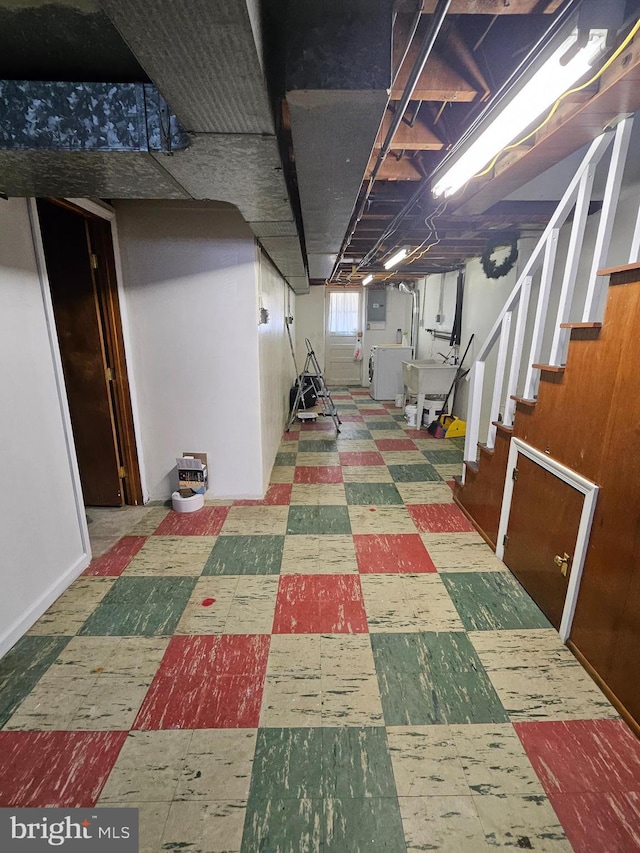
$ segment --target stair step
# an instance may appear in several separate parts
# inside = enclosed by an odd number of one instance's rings
[[[464,464],[468,470],[476,474],[479,470],[479,465],[475,462],[469,461],[465,461]]]
[[[498,432],[502,432],[509,435],[513,434],[513,427],[505,425],[502,421],[492,421],[492,425],[496,427]]]
[[[561,323],[559,328],[572,329],[597,329],[602,328],[602,322],[578,322],[572,323],[568,322],[566,323]]]
[[[463,485],[462,479],[461,475],[454,475],[453,480],[458,487],[462,487]]]
[[[526,406],[534,407],[537,403],[537,399],[529,399],[525,398],[515,395],[511,395],[511,399],[513,399],[517,403]]]
[[[485,453],[488,455],[492,455],[494,454],[494,450],[493,448],[489,448],[487,444],[478,442],[478,446],[481,452]]]
[[[550,372],[555,373],[564,373],[566,367],[562,366],[552,365],[537,363],[532,364],[533,369],[538,369],[542,371]]]

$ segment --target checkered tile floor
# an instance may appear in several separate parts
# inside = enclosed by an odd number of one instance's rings
[[[640,850],[640,746],[546,620],[453,503],[449,480],[460,469],[460,441],[437,440],[405,426],[398,409],[372,401],[362,389],[334,392],[344,425],[337,437],[331,423],[304,424],[284,435],[265,500],[209,505],[193,515],[179,515],[158,506],[82,575],[0,663],[0,806],[135,806],[140,809],[143,853],[184,849],[192,853],[364,853],[432,850],[477,853],[495,848],[606,853]]]

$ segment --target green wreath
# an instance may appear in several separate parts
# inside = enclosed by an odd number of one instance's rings
[[[481,257],[482,268],[487,278],[494,279],[498,279],[506,275],[513,267],[518,257],[518,250],[517,246],[518,234],[511,232],[499,232],[488,238],[484,251]],[[492,256],[496,248],[507,245],[511,247],[509,254],[499,265],[493,260]]]

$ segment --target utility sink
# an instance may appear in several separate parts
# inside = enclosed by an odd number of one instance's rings
[[[431,398],[444,399],[452,385],[458,366],[445,364],[431,360],[413,360],[402,362],[402,370],[404,389],[403,406],[406,402],[407,396],[412,394],[417,396],[417,415],[416,423],[417,429],[421,429],[425,398]]]
[[[444,364],[431,360],[414,360],[402,362],[402,373],[404,386],[410,393],[418,395],[436,395],[445,397],[452,383],[457,369],[455,365]]]

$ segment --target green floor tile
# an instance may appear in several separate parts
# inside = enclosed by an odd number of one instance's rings
[[[439,633],[424,632],[419,634],[371,634],[371,640],[386,725],[423,725],[447,723],[475,723],[506,722],[508,718],[478,657],[466,634],[461,632]]]
[[[359,799],[329,799],[324,801],[324,842],[323,853],[407,853],[401,817],[397,797],[375,798],[370,797]]]
[[[374,633],[370,636],[385,722],[389,726],[442,724],[446,722],[440,706],[431,675],[425,647],[419,633]]]
[[[406,423],[406,417],[403,412],[398,412],[396,413],[391,413],[391,417],[396,421],[398,422],[402,421]]]
[[[323,751],[322,744],[323,732],[322,728],[262,728],[258,732],[249,796],[251,800],[282,799],[310,799],[322,797],[322,765]]]
[[[441,577],[458,611],[466,629],[470,631],[548,628],[552,627],[546,618],[515,578],[509,574],[498,572],[462,572],[458,573],[443,573]]]
[[[295,466],[297,453],[282,452],[277,454],[274,465],[277,466]]]
[[[345,483],[345,491],[348,505],[381,505],[402,504],[403,502],[396,486],[392,483]]]
[[[221,535],[217,539],[203,570],[203,575],[268,575],[279,574],[281,565],[284,541],[284,536],[278,535],[251,536],[247,535],[237,536],[227,536]]]
[[[426,648],[432,677],[443,714],[448,724],[471,724],[508,722],[508,717],[478,656],[466,633],[460,632],[441,633],[425,632],[420,635]]]
[[[264,800],[250,798],[247,805],[240,853],[324,853],[323,800],[270,799]],[[346,847],[340,853],[347,853]]]
[[[21,702],[30,692],[41,677],[48,669],[71,639],[70,637],[56,637],[27,635],[22,637],[0,661],[0,729],[7,722]]]
[[[436,449],[432,450],[424,450],[423,454],[430,464],[453,464],[462,463],[463,459],[463,451],[456,449]]]
[[[465,436],[459,436],[448,439],[450,441],[460,450],[464,450],[465,444]]]
[[[105,636],[156,636],[172,634],[188,601],[197,580],[195,577],[155,577],[120,577],[81,628],[78,635]]]
[[[340,432],[338,436],[338,443],[339,445],[350,440],[371,440],[372,436],[370,431],[366,429],[350,429],[348,423],[340,426]]]
[[[334,798],[393,797],[397,796],[387,741],[386,729],[382,727],[359,727],[337,728],[328,727],[323,729],[322,766],[323,794],[325,798]]]
[[[431,464],[409,464],[407,465],[388,465],[388,468],[394,481],[403,483],[410,482],[430,482],[441,481],[442,478]]]
[[[287,530],[287,534],[351,534],[351,527],[347,506],[291,506],[289,510]]]
[[[315,440],[300,440],[298,446],[298,451],[307,453],[310,452],[337,452],[337,442],[333,439],[317,439]]]
[[[378,431],[381,430],[401,430],[401,426],[398,421],[394,420],[388,421],[371,421],[368,423],[369,429]]]

